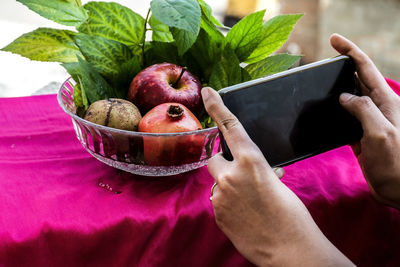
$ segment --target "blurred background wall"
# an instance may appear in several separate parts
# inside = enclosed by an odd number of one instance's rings
[[[267,9],[265,20],[280,13],[301,13],[305,14],[295,28],[289,40],[279,52],[300,53],[304,55],[301,64],[308,63],[337,54],[330,46],[328,40],[330,35],[335,32],[340,33],[352,40],[364,50],[373,60],[386,77],[392,78],[400,81],[400,0],[260,0],[205,0],[213,9],[215,16],[227,25],[232,25],[245,15],[258,10]],[[69,75],[56,63],[35,62],[6,52],[0,52],[0,97],[22,96],[40,93],[47,93],[54,92]],[[66,28],[42,18],[15,0],[0,0],[0,47],[4,47],[22,34],[33,30],[39,27],[51,27]],[[113,0],[132,9],[145,17],[150,0]]]
[[[285,47],[298,47],[304,56],[303,61],[305,63],[336,55],[336,52],[331,49],[328,39],[331,34],[336,32],[345,36],[350,39],[363,49],[373,60],[384,75],[393,79],[400,80],[400,0],[382,0],[378,1],[374,0],[281,0],[280,12],[285,13],[292,13],[303,12],[305,15],[296,26],[296,27]]]

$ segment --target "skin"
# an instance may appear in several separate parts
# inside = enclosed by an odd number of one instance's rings
[[[282,169],[273,170],[265,159],[257,146],[253,143],[236,117],[224,106],[219,94],[210,88],[202,88],[202,96],[206,110],[216,122],[224,137],[234,157],[234,161],[226,161],[220,153],[209,160],[208,169],[217,184],[213,192],[212,200],[217,224],[243,256],[258,266],[354,266],[351,262],[325,237],[313,220],[309,212],[297,196],[278,179],[283,175]],[[339,53],[351,56],[358,66],[358,75],[363,87],[364,96],[360,97],[347,94],[341,96],[340,101],[343,106],[361,121],[364,131],[364,135],[360,143],[352,145],[367,181],[375,198],[383,203],[396,207],[400,206],[400,180],[400,131],[399,126],[400,120],[399,99],[391,90],[369,58],[356,46],[345,38],[335,34],[331,38],[331,44]]]
[[[347,55],[353,58],[357,66],[357,72],[361,86],[363,96],[360,97],[348,94],[342,94],[340,100],[341,105],[357,118],[361,122],[364,132],[363,137],[360,142],[352,145],[353,150],[362,169],[365,178],[375,199],[384,204],[400,209],[400,99],[389,86],[370,58],[353,43],[339,35],[335,34],[331,38],[331,44],[339,53]]]

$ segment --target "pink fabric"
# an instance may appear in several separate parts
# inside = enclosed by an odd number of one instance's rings
[[[388,84],[393,90],[395,93],[396,91],[396,94],[400,95],[400,83],[394,80],[387,78],[385,78]]]
[[[70,119],[58,106],[55,95],[0,99],[0,233],[0,265],[11,266],[252,266],[235,249],[230,242],[216,226],[209,195],[213,180],[205,167],[189,173],[172,177],[148,178],[124,173],[105,165],[93,158],[84,150],[75,136]],[[400,212],[379,204],[372,198],[353,153],[349,147],[343,147],[286,167],[286,174],[283,180],[306,204],[317,223],[325,234],[343,253],[360,266],[396,266],[400,261]],[[106,191],[99,183],[110,185],[114,191]],[[400,84],[390,81],[391,85],[400,91]]]

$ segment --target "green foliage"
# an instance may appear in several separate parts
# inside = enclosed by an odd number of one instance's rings
[[[226,37],[227,41],[235,52],[238,58],[241,62],[248,58],[248,57],[259,44],[260,36],[260,32],[262,31],[263,27],[262,23],[265,12],[264,10],[258,12],[250,14],[238,22],[228,33]]]
[[[24,34],[2,49],[2,51],[6,51],[21,55],[32,60],[58,62],[64,63],[77,61],[77,56],[81,56],[78,46],[75,44],[74,39],[77,33],[67,30],[62,30],[47,28],[39,28],[31,32]]]
[[[172,43],[162,42],[152,41],[149,49],[146,53],[146,62],[148,66],[151,65],[158,63],[167,62],[175,64],[181,65],[180,57],[178,55],[178,51],[176,46]]]
[[[130,9],[114,2],[90,2],[84,5],[84,8],[88,10],[89,14],[88,20],[79,27],[78,30],[83,33],[102,37],[117,41],[122,43],[134,50],[144,42],[145,19]]]
[[[153,41],[166,42],[173,42],[174,40],[174,38],[171,33],[168,26],[162,23],[153,16],[151,16],[149,20],[149,25],[151,26],[152,32],[152,39]]]
[[[62,0],[68,2],[72,4],[75,4],[80,7],[81,6],[82,6],[81,0]]]
[[[175,40],[176,45],[178,49],[178,55],[181,56],[193,45],[197,38],[197,35],[191,32],[177,28],[172,27],[171,30],[173,36]]]
[[[253,63],[263,59],[271,54],[278,49],[285,43],[289,36],[294,26],[297,22],[304,14],[286,14],[277,16],[267,21],[263,25],[263,29],[261,33],[261,41],[251,54],[246,60],[247,63]]]
[[[17,0],[42,16],[64,25],[76,27],[76,31],[41,28],[21,36],[2,49],[34,60],[60,62],[77,83],[74,90],[74,100],[79,115],[83,114],[90,103],[110,97],[126,98],[130,83],[135,75],[149,65],[164,62],[168,62],[184,66],[197,76],[203,85],[210,86],[217,90],[232,85],[261,77],[288,69],[298,60],[300,56],[284,54],[271,55],[284,44],[297,21],[301,18],[302,14],[288,14],[277,16],[263,23],[265,10],[253,13],[242,19],[231,29],[224,26],[213,16],[210,6],[203,0],[151,0],[149,12],[145,18],[128,8],[116,3],[91,1],[82,6],[81,0]],[[215,124],[204,111],[198,116],[205,127],[209,127]],[[221,27],[229,30],[225,38],[221,31]],[[151,31],[151,40],[146,40],[146,31]]]
[[[208,34],[205,30],[201,29],[201,30],[197,39],[193,46],[190,48],[189,52],[191,56],[196,63],[196,65],[200,67],[201,73],[198,77],[202,77],[202,82],[208,83],[213,68],[209,66],[214,66],[216,62],[220,59],[222,52],[224,48],[224,39],[219,37],[218,35],[216,36]]]
[[[87,13],[85,9],[81,7],[81,2],[73,0],[16,0],[25,5],[33,11],[46,18],[61,24],[69,26],[78,26],[82,23],[88,18]]]
[[[86,109],[89,107],[87,98],[84,90],[82,90],[79,81],[74,87],[73,96],[76,109],[76,114],[81,117],[83,117]]]
[[[167,26],[176,28],[187,31],[197,36],[200,28],[201,8],[196,0],[152,0],[150,4],[153,15],[160,21]]]
[[[205,19],[210,21],[215,25],[221,27],[223,27],[223,24],[216,19],[212,14],[212,10],[210,6],[203,0],[198,0],[198,2],[201,8],[202,14],[202,19]]]
[[[92,64],[95,69],[102,75],[107,78],[114,76],[118,73],[121,65],[126,61],[132,58],[132,53],[129,48],[125,45],[119,42],[102,37],[96,36],[91,36],[84,34],[78,34],[75,38],[76,43],[85,57],[88,62]]]
[[[93,66],[81,58],[79,56],[78,62],[74,63],[68,63],[62,65],[71,75],[75,80],[79,82],[81,89],[85,90],[89,104],[101,99],[105,99],[115,97],[117,96],[116,92],[96,70]]]
[[[215,89],[215,90],[219,90],[225,87],[236,84],[242,82],[242,69],[240,65],[239,66],[240,62],[232,48],[228,44],[224,50],[219,61],[215,65],[211,74],[209,85]]]
[[[262,77],[276,73],[286,70],[292,66],[296,62],[302,57],[298,55],[280,54],[270,56],[262,60],[252,64],[247,65],[245,68],[252,78],[253,79],[261,78]]]
[[[128,92],[129,87],[132,80],[141,70],[143,68],[141,68],[139,56],[135,55],[132,58],[125,62],[121,64],[119,68],[117,73],[110,78],[108,79],[109,83],[116,91],[116,97],[119,98],[123,98],[121,99],[127,98]]]

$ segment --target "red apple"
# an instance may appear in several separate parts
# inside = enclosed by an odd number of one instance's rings
[[[179,165],[196,162],[200,159],[204,144],[205,136],[200,134],[186,134],[188,135],[170,136],[143,136],[144,156],[146,164],[154,166],[166,166]],[[155,107],[146,114],[139,123],[138,129],[140,132],[161,133],[171,133],[193,131],[198,130],[202,128],[201,124],[191,111],[181,104],[177,103],[164,103]]]
[[[177,65],[169,63],[160,63],[148,67],[135,76],[129,88],[128,99],[140,108],[141,112],[145,113],[154,107],[160,104],[170,102],[181,103],[195,113],[201,110],[202,105],[201,92],[202,87],[197,78],[185,69]]]

